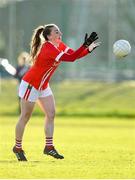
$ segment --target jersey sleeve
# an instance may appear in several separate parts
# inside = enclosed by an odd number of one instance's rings
[[[76,60],[76,58],[77,60],[79,56],[85,49],[85,48],[82,44],[82,46],[77,49],[77,50],[70,54],[68,53],[66,53],[62,51],[58,56],[56,59],[56,61],[65,61],[72,62]]]
[[[78,60],[79,59],[85,56],[90,53],[88,49],[86,47],[83,52],[78,56]],[[74,50],[70,48],[69,48],[67,52],[67,53],[71,54],[74,53]]]
[[[72,62],[76,60],[82,52],[86,49],[85,46],[82,45],[82,46],[77,49],[77,50],[70,54],[63,51],[61,51],[56,47],[52,44],[48,44],[50,45],[44,50],[46,51],[46,55],[50,57],[52,59],[56,59],[54,60],[58,62],[61,61],[67,61]]]
[[[65,52],[66,53],[71,54],[75,52],[75,50],[73,50],[73,49],[69,47],[65,44],[62,42],[61,42],[59,46],[59,49]],[[88,48],[85,48],[83,52],[82,50],[82,53],[78,55],[77,59],[79,59],[85,56],[89,53]],[[70,63],[70,60],[62,60],[65,61],[69,61]]]

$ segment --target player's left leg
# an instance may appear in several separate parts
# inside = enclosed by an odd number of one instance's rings
[[[48,95],[50,96],[42,97],[41,96],[38,100],[40,103],[40,107],[42,107],[43,113],[44,111],[46,115],[45,124],[45,129],[44,127],[46,139],[45,142],[44,154],[46,154],[54,157],[55,158],[59,159],[63,159],[64,157],[58,153],[54,147],[53,142],[54,126],[55,109],[55,103],[54,98],[52,94]]]

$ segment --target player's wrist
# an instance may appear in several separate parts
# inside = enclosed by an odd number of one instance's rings
[[[89,52],[91,52],[95,49],[100,46],[101,42],[93,42],[88,48]]]

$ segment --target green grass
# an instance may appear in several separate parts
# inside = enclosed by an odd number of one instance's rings
[[[90,116],[99,117],[103,116],[114,117],[122,117],[135,118],[135,82],[130,81],[128,82],[115,83],[95,82],[86,81],[82,82],[72,81],[73,82],[66,81],[59,83],[52,83],[51,86],[52,90],[53,90],[56,102],[56,109],[57,115],[64,116],[68,115],[80,116],[84,117],[85,116]],[[0,115],[16,115],[18,110],[17,91],[17,82],[14,80],[1,80],[0,92]],[[42,114],[38,106],[35,110],[35,115],[40,115]]]
[[[17,162],[15,157],[11,150],[14,143],[14,130],[17,119],[17,117],[11,117],[1,116],[0,119],[0,178],[58,178],[56,179],[65,178],[105,178],[109,179],[118,178],[135,178],[135,127],[134,129],[135,121],[129,119],[107,118],[93,118],[56,117],[55,126],[55,130],[54,141],[57,148],[66,158],[63,160],[56,160],[50,157],[43,155],[44,140],[43,125],[43,117],[32,117],[26,129],[24,137],[24,141],[23,146],[27,154],[28,162]]]
[[[33,116],[26,129],[23,146],[28,158],[29,162],[17,162],[12,150],[12,146],[14,145],[14,131],[17,120],[18,109],[17,92],[17,84],[15,80],[1,80],[0,89],[0,178],[58,178],[105,178],[109,179],[118,178],[135,178],[135,96],[135,86],[134,82],[111,83],[91,82],[70,82],[66,81],[57,84],[52,82],[51,88],[52,86],[56,101],[56,107],[57,114],[55,123],[56,125],[55,130],[54,141],[57,149],[65,156],[65,160],[56,160],[50,157],[43,155],[44,140],[43,125],[44,123],[42,113],[38,107],[36,107],[34,113],[37,116]]]

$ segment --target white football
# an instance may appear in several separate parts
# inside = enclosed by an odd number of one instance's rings
[[[131,51],[131,47],[130,43],[126,40],[120,40],[116,41],[113,45],[113,52],[117,58],[121,58],[127,56]]]

